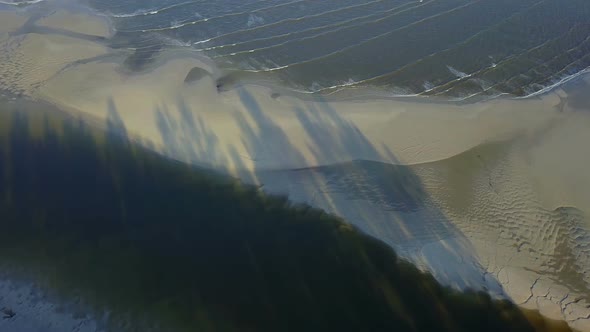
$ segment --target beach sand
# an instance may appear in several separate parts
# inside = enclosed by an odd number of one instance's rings
[[[17,30],[20,27],[26,22],[27,18],[26,16],[13,12],[0,11],[0,36],[5,33]]]
[[[463,107],[383,100],[351,102],[306,101],[287,96],[272,98],[272,89],[255,85],[245,86],[218,94],[213,80],[210,76],[190,85],[183,85],[183,78],[190,69],[201,64],[197,59],[172,60],[149,72],[130,76],[124,73],[116,63],[89,63],[61,73],[34,92],[35,96],[69,108],[76,109],[98,119],[107,119],[114,109],[132,132],[148,139],[163,149],[170,148],[171,141],[182,145],[182,153],[177,158],[209,163],[216,167],[230,164],[230,168],[263,169],[279,169],[318,166],[359,159],[371,160],[399,164],[423,163],[447,158],[490,140],[505,139],[518,132],[526,131],[552,119],[555,115],[545,100],[516,102],[512,101],[499,101]],[[207,130],[215,134],[217,147],[212,155],[200,150],[196,139],[189,137],[170,137],[163,127],[167,125],[173,127],[182,123],[187,112],[192,114],[196,123],[206,124]],[[346,140],[365,142],[357,144],[347,144]],[[519,109],[515,115],[511,111],[517,105]],[[243,139],[248,130],[251,139]],[[234,158],[232,151],[243,157]]]
[[[108,37],[112,35],[112,30],[108,24],[106,18],[94,16],[82,13],[78,13],[66,10],[60,9],[47,16],[44,17],[37,22],[38,26],[65,30],[77,33],[79,33],[91,36]]]
[[[568,96],[562,91],[524,100],[498,99],[464,106],[407,99],[340,100],[298,96],[254,81],[218,92],[218,70],[199,54],[164,50],[153,63],[139,72],[132,72],[123,65],[128,54],[109,50],[108,45],[54,33],[6,36],[0,48],[0,89],[54,104],[95,125],[116,130],[169,157],[223,171],[260,186],[268,192],[286,194],[294,201],[307,203],[344,217],[347,221],[394,247],[400,254],[432,272],[442,282],[462,288],[486,288],[498,295],[505,294],[526,308],[537,308],[550,318],[565,319],[578,330],[590,330],[590,255],[587,249],[590,242],[590,174],[585,169],[590,160],[590,112],[573,112],[561,106]],[[54,28],[70,29],[76,20],[65,11],[44,20]],[[100,37],[110,30],[106,22],[98,20],[83,33]],[[211,74],[189,84],[184,82],[187,75],[196,66]],[[0,19],[0,31],[17,30],[18,24]]]
[[[31,95],[33,91],[44,84],[61,70],[73,63],[80,60],[96,57],[106,53],[106,48],[100,45],[89,42],[76,40],[70,37],[57,35],[44,35],[31,33],[7,39],[0,46],[0,70],[2,74],[0,78],[0,84],[4,86],[6,91],[23,95]]]

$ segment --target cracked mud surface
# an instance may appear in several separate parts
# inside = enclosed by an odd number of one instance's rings
[[[403,255],[429,269],[441,280],[459,287],[483,287],[499,294],[504,292],[518,304],[536,310],[551,318],[565,320],[578,330],[590,330],[590,222],[588,208],[580,197],[590,197],[585,187],[589,182],[589,176],[580,176],[577,163],[589,155],[581,156],[571,146],[577,142],[590,139],[590,135],[577,129],[590,124],[587,118],[574,117],[530,135],[524,135],[505,142],[487,144],[442,161],[408,166],[399,166],[362,162],[281,173],[267,173],[260,176],[261,181],[275,184],[264,187],[269,191],[288,192],[293,199],[305,201],[343,216],[364,231],[392,245]],[[547,153],[564,162],[558,170],[548,162]],[[468,239],[468,243],[460,245],[462,239]]]

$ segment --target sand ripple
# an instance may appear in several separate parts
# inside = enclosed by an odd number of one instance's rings
[[[271,192],[285,194],[296,202],[304,202],[341,216],[359,228],[393,246],[402,255],[434,273],[438,279],[458,287],[484,287],[497,294],[506,294],[522,305],[537,308],[550,317],[565,319],[578,329],[589,330],[590,283],[590,175],[586,170],[590,160],[590,113],[557,112],[564,96],[552,94],[536,100],[499,101],[464,106],[382,100],[356,101],[305,99],[266,82],[218,88],[216,68],[197,56],[174,51],[160,52],[153,63],[135,73],[126,68],[124,53],[105,60],[110,51],[104,44],[49,31],[45,33],[7,34],[0,30],[0,88],[11,93],[43,99],[63,106],[95,124],[118,130],[169,157],[226,171]],[[19,19],[3,20],[0,15],[0,27],[15,32],[22,23]],[[187,74],[199,67],[203,73],[195,82],[185,83]]]

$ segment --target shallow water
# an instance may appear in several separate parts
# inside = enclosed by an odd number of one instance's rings
[[[50,0],[0,6],[14,11],[0,18],[0,99],[14,105],[22,97],[54,103],[93,125],[115,129],[167,157],[229,173],[268,192],[280,194],[340,216],[363,231],[393,247],[399,255],[432,272],[438,281],[461,289],[471,287],[509,296],[517,303],[582,327],[588,326],[589,253],[588,203],[590,178],[582,165],[587,165],[588,117],[587,83],[582,79],[572,80],[540,98],[472,103],[501,94],[536,95],[583,73],[588,26],[583,2],[469,2],[456,0],[415,2],[371,1],[274,1],[112,2],[90,1],[101,15],[84,15],[90,10],[75,0]],[[425,96],[421,98],[376,98],[400,94]],[[292,88],[306,92],[320,91],[323,96],[292,93]],[[502,141],[498,154],[488,143]],[[543,28],[551,18],[556,27]],[[459,98],[472,105],[456,105]],[[328,87],[344,83],[346,89]],[[63,4],[73,11],[59,11]],[[415,99],[429,103],[411,103]]]
[[[134,47],[145,48],[148,58],[156,45],[179,44],[212,57],[224,68],[277,76],[300,90],[329,93],[344,87],[375,86],[392,95],[438,95],[463,99],[507,93],[521,96],[534,94],[590,66],[590,4],[583,0],[565,1],[557,0],[490,1],[448,0],[411,1],[405,0],[348,0],[334,1],[286,0],[210,1],[163,0],[141,1],[89,0],[90,5],[111,17],[120,36],[124,36]]]

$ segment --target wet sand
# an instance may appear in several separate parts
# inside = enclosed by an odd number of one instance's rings
[[[12,12],[0,11],[0,22],[2,22],[0,25],[0,35],[8,32],[14,31],[24,24],[28,17]]]
[[[112,35],[112,30],[108,24],[108,20],[105,18],[78,13],[66,10],[56,10],[56,11],[44,17],[37,22],[38,26],[64,30],[91,36],[108,37]]]
[[[302,98],[259,81],[219,88],[220,72],[199,54],[170,50],[159,53],[155,61],[139,72],[131,72],[124,64],[131,52],[110,49],[107,42],[97,42],[92,36],[106,36],[110,28],[104,20],[96,19],[81,32],[71,23],[86,21],[79,12],[72,18],[64,11],[33,23],[39,27],[50,24],[52,33],[17,33],[27,14],[0,12],[0,88],[9,94],[49,102],[93,124],[117,130],[169,157],[230,173],[271,192],[286,194],[294,201],[305,202],[341,216],[364,231],[393,246],[403,256],[432,271],[442,282],[460,287],[486,288],[498,295],[506,294],[523,307],[539,309],[550,318],[565,319],[576,329],[589,330],[590,268],[589,252],[590,176],[585,167],[590,161],[590,131],[590,112],[572,112],[567,106],[568,93],[560,89],[536,98],[520,100],[500,99],[468,105],[422,102],[406,99],[349,100]],[[186,84],[186,77],[196,67],[208,73]],[[58,29],[71,30],[85,34],[88,38],[60,35]],[[388,192],[387,181],[405,188],[403,192]]]

